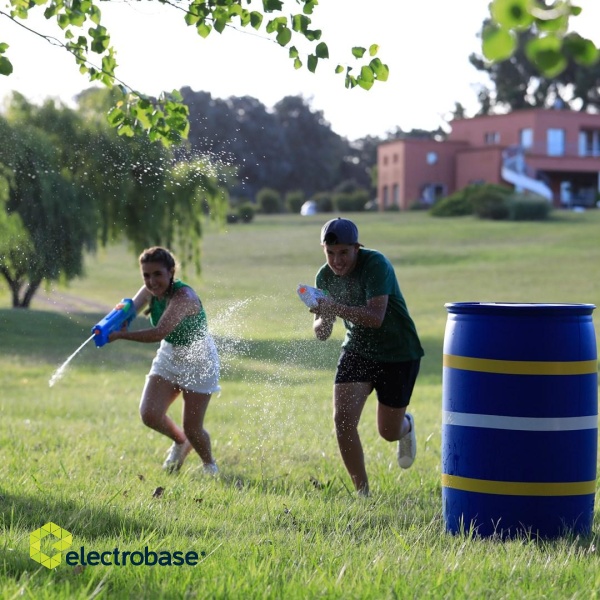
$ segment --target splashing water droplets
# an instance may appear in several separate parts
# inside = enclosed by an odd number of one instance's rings
[[[242,337],[240,332],[242,321],[237,319],[243,309],[251,303],[252,299],[249,298],[239,301],[229,306],[223,311],[212,316],[210,320],[210,329],[214,333],[215,341],[218,350],[222,370],[225,371],[232,366],[235,358],[241,356],[247,356],[249,353],[249,343]]]
[[[95,337],[92,335],[74,352],[67,359],[53,374],[49,381],[49,387],[53,387],[56,382],[61,379],[65,372],[68,365],[75,356],[82,350],[85,345],[91,341]]]

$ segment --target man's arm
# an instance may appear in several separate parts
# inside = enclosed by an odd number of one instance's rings
[[[316,315],[314,328],[318,338],[321,339],[316,331],[316,324],[319,317],[326,322],[330,322],[332,327],[335,317],[338,317],[364,327],[373,328],[378,328],[382,325],[388,305],[388,294],[370,298],[365,306],[347,306],[334,301],[329,296],[318,300],[318,306],[311,311]]]
[[[327,340],[331,335],[333,329],[333,325],[335,321],[335,317],[331,319],[320,315],[315,314],[315,319],[313,323],[313,330],[318,340],[323,341]]]

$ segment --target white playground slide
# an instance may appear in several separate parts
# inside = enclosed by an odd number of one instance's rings
[[[549,186],[542,181],[531,176],[528,171],[523,150],[520,146],[513,146],[506,149],[503,153],[503,163],[501,171],[502,178],[507,182],[515,186],[516,191],[529,191],[545,198],[549,201],[553,201],[553,193]]]

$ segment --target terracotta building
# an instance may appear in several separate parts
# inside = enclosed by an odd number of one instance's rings
[[[381,210],[394,205],[404,210],[416,202],[431,204],[437,199],[473,183],[490,183],[510,185],[519,191],[536,193],[546,198],[556,206],[595,206],[600,190],[600,115],[565,110],[531,109],[500,115],[485,116],[451,121],[451,132],[445,141],[410,139],[385,142],[378,147],[378,205]]]

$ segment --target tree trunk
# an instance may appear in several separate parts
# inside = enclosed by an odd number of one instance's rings
[[[31,281],[27,287],[22,299],[20,306],[22,308],[29,308],[31,302],[41,283],[41,280],[37,280],[35,281]]]
[[[5,279],[11,291],[12,301],[12,308],[29,308],[32,299],[41,284],[41,279],[35,281],[29,282],[22,297],[20,295],[23,288],[26,284],[24,279],[19,276],[14,277],[4,268],[0,268],[0,272]]]

